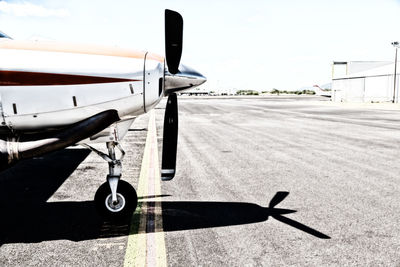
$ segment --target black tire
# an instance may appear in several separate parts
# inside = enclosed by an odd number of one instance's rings
[[[107,219],[115,219],[117,220],[126,218],[130,218],[134,212],[137,206],[138,201],[137,194],[134,188],[127,182],[123,180],[119,180],[118,184],[117,193],[118,199],[123,200],[120,198],[122,194],[124,202],[123,206],[122,206],[117,209],[111,210],[111,206],[107,207],[106,200],[111,198],[111,190],[108,182],[103,183],[99,188],[96,193],[94,198],[97,211],[103,217]]]

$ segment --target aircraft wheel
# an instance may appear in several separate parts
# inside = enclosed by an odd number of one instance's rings
[[[127,182],[123,180],[119,180],[118,184],[117,193],[117,203],[112,202],[111,190],[108,182],[103,183],[96,192],[95,197],[95,203],[97,211],[104,217],[110,219],[117,219],[130,218],[134,212],[137,206],[138,201],[136,192],[134,188]]]

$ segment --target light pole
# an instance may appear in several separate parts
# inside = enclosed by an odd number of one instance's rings
[[[397,41],[391,43],[395,48],[395,60],[394,77],[394,83],[393,98],[392,102],[395,103],[395,99],[396,85],[396,80],[397,64],[397,51],[399,47],[399,42]]]

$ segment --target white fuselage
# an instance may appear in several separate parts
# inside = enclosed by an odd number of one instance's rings
[[[13,130],[24,131],[58,127],[71,124],[103,111],[111,109],[117,110],[120,118],[131,118],[144,113],[154,107],[161,99],[163,95],[163,86],[164,68],[164,58],[149,53],[123,49],[100,47],[33,42],[23,42],[6,39],[0,41],[0,88],[1,124]]]

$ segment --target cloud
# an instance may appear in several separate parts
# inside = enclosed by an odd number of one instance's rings
[[[16,16],[23,17],[31,16],[34,17],[65,17],[69,16],[68,10],[64,9],[56,9],[46,8],[42,6],[33,4],[25,1],[18,3],[9,3],[4,1],[0,1],[0,13],[4,13]]]

